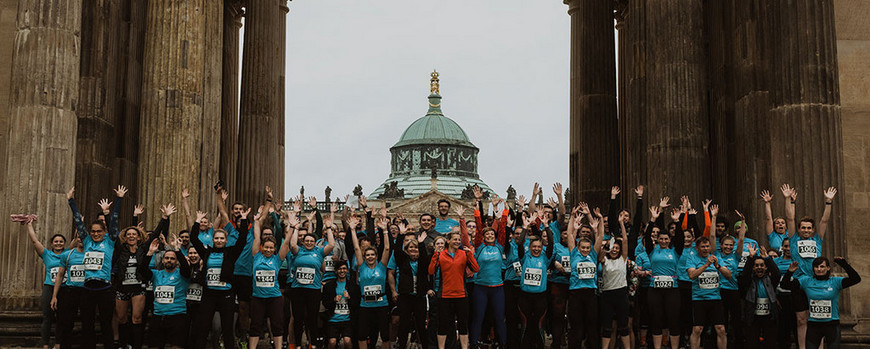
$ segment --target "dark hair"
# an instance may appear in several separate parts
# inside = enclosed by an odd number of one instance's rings
[[[717,221],[716,223],[717,225],[721,223],[726,227],[726,231],[727,230],[729,226],[729,222],[726,218],[722,217],[717,217]]]
[[[52,241],[56,238],[59,237],[63,239],[65,243],[66,241],[66,237],[64,235],[60,234],[54,234],[50,240],[51,241]]]
[[[447,199],[441,198],[443,199],[438,200],[436,206],[440,206],[441,203],[447,203],[449,209],[451,207],[451,203]]]
[[[277,242],[274,236],[266,236],[262,238],[261,246],[262,245],[263,245],[267,242],[271,242],[276,245],[277,245]]]
[[[107,228],[105,224],[101,221],[99,220],[95,220],[91,222],[90,226],[97,225],[99,225],[104,232],[107,232]]]
[[[696,247],[697,246],[699,246],[704,243],[710,243],[710,239],[709,238],[705,236],[702,236],[695,240]]]
[[[184,234],[186,234],[190,235],[188,230],[186,228],[185,230],[181,230],[178,234],[180,236]]]
[[[812,267],[814,268],[824,263],[830,267],[831,266],[832,266],[830,261],[827,257],[821,256],[816,258],[815,258],[812,263]]]
[[[337,269],[343,267],[349,268],[346,260],[341,259],[339,260],[334,262],[334,268]]]
[[[235,205],[239,205],[242,206],[242,210],[246,210],[247,208],[247,206],[243,203],[236,201],[238,202],[235,202],[230,206],[231,208],[235,206]]]
[[[430,219],[434,220],[435,219],[434,215],[428,213],[425,213],[421,214],[419,218],[421,219],[425,216],[429,216],[430,218]]]
[[[809,217],[809,216],[805,216],[801,218],[799,222],[802,223],[806,222],[811,224],[812,227],[815,228],[815,220]]]

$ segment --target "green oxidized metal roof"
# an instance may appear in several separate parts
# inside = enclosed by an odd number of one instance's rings
[[[441,144],[462,145],[474,147],[464,130],[453,120],[443,115],[440,107],[441,101],[441,95],[434,93],[429,96],[429,109],[426,115],[413,122],[404,132],[394,147],[415,144]]]

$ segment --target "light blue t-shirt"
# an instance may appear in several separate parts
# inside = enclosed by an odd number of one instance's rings
[[[446,234],[452,231],[454,227],[459,226],[459,221],[450,218],[443,220],[437,218],[435,220],[435,225],[434,230],[441,234]]]
[[[186,300],[190,281],[181,276],[179,268],[175,268],[171,273],[165,269],[157,270],[152,269],[152,279],[154,294],[153,308],[154,314],[160,316],[184,314],[187,312]]]
[[[511,238],[509,242],[510,246],[510,250],[506,257],[503,267],[504,271],[504,281],[519,281],[522,273],[521,263],[518,256],[518,246],[514,240]]]
[[[721,284],[721,288],[725,290],[737,290],[737,281],[736,283],[738,273],[737,268],[738,268],[739,258],[736,250],[730,254],[726,255],[721,252],[722,251],[717,251],[715,255],[718,259],[720,265],[728,269],[732,274],[732,278],[725,278],[723,275],[720,279]]]
[[[723,278],[720,272],[716,268],[712,263],[706,267],[698,277],[693,280],[692,291],[692,301],[713,300],[721,300],[720,289],[720,284]],[[703,267],[707,260],[706,258],[703,258],[698,255],[694,255],[688,263],[688,268],[697,269]]]
[[[636,254],[635,259],[635,264],[641,268],[645,271],[651,271],[651,265],[649,260],[649,256],[647,254],[645,250]],[[651,284],[650,279],[652,278],[644,276],[639,278],[638,286],[648,288]]]
[[[231,284],[220,280],[220,277],[222,269],[222,265],[224,258],[224,252],[211,252],[206,262],[206,286],[208,289],[219,290],[231,290]]]
[[[775,231],[770,232],[768,235],[768,241],[771,249],[777,251],[781,251],[783,241],[789,238],[789,232],[786,230],[785,234],[780,234]]]
[[[475,257],[479,266],[479,270],[474,281],[475,285],[490,286],[497,286],[503,284],[502,273],[502,269],[504,265],[504,252],[502,246],[497,243],[493,245],[480,244],[475,250]]]
[[[90,236],[86,236],[82,242],[84,247],[84,257],[83,264],[85,268],[85,280],[98,279],[110,284],[112,267],[111,263],[115,245],[114,241],[109,239],[109,233],[99,242],[93,241]]]
[[[657,288],[674,288],[678,287],[677,282],[677,272],[679,257],[674,248],[661,249],[657,244],[649,255],[651,270],[650,287]]]
[[[687,271],[689,267],[689,261],[696,257],[697,253],[697,249],[695,248],[695,244],[693,243],[691,248],[684,248],[683,252],[679,260],[678,268],[678,281],[692,281],[689,277]]]
[[[745,236],[742,252],[738,262],[736,273],[734,276],[735,280],[742,272],[744,267],[748,259],[749,255],[749,247],[752,246],[756,251],[755,256],[760,256],[760,249],[758,243],[754,240]],[[732,272],[736,272],[733,269]]]
[[[560,263],[565,271],[570,270],[573,263],[571,263],[572,254],[566,246],[562,245],[560,241],[555,241],[554,246],[553,257],[554,263]],[[571,277],[570,273],[562,275],[556,270],[554,265],[551,269],[552,273],[548,280],[551,282],[563,284],[569,284]]]
[[[586,288],[591,289],[598,289],[598,256],[594,250],[591,250],[587,256],[583,256],[576,246],[571,252],[569,258],[569,267],[571,271],[570,278],[570,284],[569,289],[573,290]]]
[[[365,308],[384,307],[388,306],[388,299],[385,297],[387,288],[386,281],[387,269],[382,263],[378,262],[374,267],[370,267],[366,264],[358,267],[358,273],[359,285],[362,297],[360,300],[360,306]]]
[[[282,262],[279,256],[274,254],[268,258],[261,252],[253,256],[252,296],[259,298],[272,298],[281,296],[280,287],[277,281],[279,272]]]
[[[547,275],[546,271],[549,264],[550,260],[543,251],[538,257],[534,257],[531,253],[526,252],[523,258],[522,265],[523,270],[521,284],[521,290],[528,293],[541,293],[546,291],[547,287]]]
[[[234,271],[233,275],[246,276],[252,276],[252,266],[253,262],[252,249],[254,239],[253,234],[249,232],[246,236],[246,243],[235,263]],[[225,227],[225,231],[229,232],[227,246],[234,246],[237,242],[238,238],[240,234],[236,228],[232,224],[228,223]],[[249,223],[249,229],[251,228]]]
[[[85,269],[83,264],[84,256],[84,252],[80,252],[76,249],[70,249],[65,252],[60,261],[62,266],[66,269],[66,273],[63,286],[72,287],[83,287],[85,279]]]
[[[838,302],[839,296],[842,286],[843,277],[830,277],[826,280],[819,280],[811,276],[805,275],[797,278],[809,301],[809,322],[829,322],[839,320]]]
[[[811,276],[813,275],[812,264],[813,260],[821,255],[822,247],[822,239],[818,234],[814,234],[810,239],[803,239],[796,233],[789,238],[791,257],[793,260],[798,262],[799,268],[794,274],[795,277],[806,275]]]
[[[346,290],[346,281],[336,281],[335,296],[342,296],[341,300],[335,304],[335,308],[332,315],[328,321],[332,323],[343,322],[350,321],[350,313],[349,306],[347,298],[344,298],[344,293]]]
[[[200,231],[199,235],[198,237],[204,246],[213,247],[213,241],[214,229],[210,228],[206,231]]]
[[[61,259],[64,258],[69,250],[65,250],[59,253],[56,253],[51,250],[45,247],[41,256],[43,262],[45,267],[45,276],[44,285],[49,285],[53,286],[58,272],[61,266],[62,266]]]
[[[323,247],[316,246],[311,249],[307,249],[303,246],[299,246],[297,252],[294,256],[293,265],[295,269],[295,276],[291,286],[293,288],[297,288],[320,289],[322,275],[321,268],[324,258],[324,251]]]

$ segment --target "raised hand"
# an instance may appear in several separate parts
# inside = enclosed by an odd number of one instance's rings
[[[151,243],[148,250],[149,254],[153,255],[155,253],[159,250],[159,246],[161,242],[159,239],[156,239],[151,242]],[[162,236],[161,234],[161,238],[162,240]]]
[[[183,188],[181,192],[181,195],[182,199],[188,199],[190,195],[189,189],[187,188]]]
[[[523,195],[519,195],[516,201],[517,206],[517,210],[521,210],[520,211],[524,209],[526,201],[526,199]]]
[[[691,203],[688,196],[682,196],[681,199],[682,206],[683,210],[687,211],[691,209],[692,208]]]
[[[454,209],[454,211],[458,218],[462,218],[464,215],[466,208],[459,205],[457,205]]]
[[[74,185],[67,193],[66,196],[67,200],[73,199],[74,197],[75,189]]]
[[[317,202],[316,197],[312,196],[308,198],[308,204],[312,209],[316,209],[317,205]]]
[[[842,264],[846,262],[846,259],[844,257],[840,256],[835,256],[833,259],[834,262],[838,264]]]
[[[740,219],[740,221],[744,222],[745,225],[746,220],[745,216],[740,212],[737,210],[735,210],[735,212],[738,216]]]
[[[285,220],[287,224],[287,226],[296,228],[295,227],[299,225],[299,219],[295,212],[290,212],[285,215]]]
[[[228,198],[228,193],[225,189],[221,189],[220,192],[220,198],[222,202],[226,202],[226,201]]]
[[[760,196],[765,203],[770,203],[773,197],[768,190],[763,190],[760,195]]]
[[[272,199],[273,201],[273,193],[271,188],[269,187],[271,186],[266,186],[265,188],[266,198],[271,201]]]
[[[539,183],[535,182],[533,188],[533,195],[539,195],[541,193],[541,189],[539,185]]]
[[[483,195],[482,190],[478,185],[476,185],[472,187],[472,191],[475,198],[475,199],[479,200],[481,199]]]
[[[555,200],[552,198],[548,198],[547,204],[551,207],[554,208],[558,207],[557,206]]]
[[[669,204],[669,200],[670,200],[668,196],[664,196],[666,197],[661,198],[660,202],[658,206],[661,208],[664,208],[670,206]]]
[[[597,231],[598,226],[600,222],[599,218],[595,217],[589,217],[589,222],[591,227],[593,231]]]
[[[377,227],[378,227],[382,230],[386,231],[389,221],[389,219],[385,218],[381,218],[377,220]]]
[[[587,203],[583,202],[578,203],[578,207],[581,213],[587,216],[590,216],[591,214]]]
[[[710,212],[711,216],[718,216],[719,210],[719,205],[717,204],[713,204],[710,208]]]
[[[399,226],[400,234],[405,234],[407,230],[407,228],[406,224],[402,221],[401,221],[397,224],[398,228]]]
[[[337,211],[338,207],[338,204],[335,202],[333,202],[329,204],[329,211],[332,215],[333,214]]]
[[[596,207],[593,211],[594,215],[600,219],[604,218],[601,212],[599,207]]]
[[[790,272],[794,272],[798,269],[798,265],[799,266],[797,262],[793,262],[789,265],[788,270]]]
[[[296,200],[293,201],[293,211],[296,212],[301,212],[302,210],[302,200],[301,196],[299,197],[297,197]]]
[[[553,189],[554,193],[559,197],[561,197],[562,193],[562,184],[557,182],[557,183],[554,184]]]
[[[360,218],[355,216],[352,216],[348,221],[351,230],[355,229],[359,226],[360,222]]]
[[[362,194],[359,198],[359,204],[363,207],[367,207],[367,200],[365,196],[363,195]]]
[[[653,221],[657,220],[660,215],[662,211],[662,209],[658,206],[650,206],[649,210],[650,212],[651,217],[651,221]]]
[[[249,207],[245,211],[241,213],[241,215],[240,219],[242,220],[247,219],[248,215],[251,213],[252,209],[253,208]]]
[[[704,210],[705,211],[709,211],[709,207],[712,202],[712,200],[710,199],[706,199],[702,201],[702,206]]]
[[[261,204],[258,208],[257,212],[254,217],[254,221],[259,221],[262,217],[264,206],[262,205]]]
[[[824,191],[825,202],[828,203],[832,203],[834,198],[835,197],[837,193],[837,189],[834,187],[829,187],[828,189]]]
[[[115,192],[117,197],[121,198],[125,197],[124,196],[127,192],[128,191],[126,187],[122,185],[120,185],[113,191]]]
[[[144,205],[140,204],[138,204],[134,206],[133,215],[135,217],[137,217],[143,213],[145,208],[144,209]]]
[[[645,189],[643,185],[638,185],[634,190],[637,196],[638,197],[642,197]]]
[[[108,211],[111,205],[111,204],[107,198],[102,198],[98,203],[99,206],[104,213]]]
[[[621,193],[621,189],[617,186],[613,186],[611,189],[611,199],[615,199],[617,195],[618,195]]]
[[[199,222],[208,215],[207,214],[207,213],[200,211],[196,211],[196,221]]]
[[[671,217],[672,221],[679,221],[680,216],[682,213],[681,209],[675,208],[671,210]]]
[[[793,193],[795,192],[795,189],[791,188],[789,184],[783,184],[780,189],[781,189],[782,195],[787,199],[791,198]]]
[[[748,252],[750,256],[755,256],[757,251],[758,251],[752,244],[748,244],[747,247]]]
[[[167,218],[176,212],[176,207],[171,203],[167,203],[169,204],[164,205],[161,207],[161,211],[166,218]]]

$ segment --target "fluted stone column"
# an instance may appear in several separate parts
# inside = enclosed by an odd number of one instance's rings
[[[285,0],[248,1],[246,8],[246,26],[243,53],[239,137],[239,157],[236,186],[230,188],[234,199],[253,206],[263,200],[264,187],[268,185],[277,189],[273,192],[276,197],[283,197],[281,190],[283,182],[282,174],[284,161],[280,150],[284,132],[282,128],[284,88],[283,75],[284,33]]]
[[[199,188],[200,174],[204,166],[218,166],[201,162],[201,149],[203,145],[203,108],[205,67],[204,63],[206,48],[204,36],[206,19],[204,13],[206,0],[149,0],[147,6],[140,137],[139,170],[139,186],[140,200],[149,210],[156,210],[163,204],[171,202],[177,203],[180,190],[184,187]],[[175,219],[173,229],[183,227],[182,220]],[[154,212],[152,217],[160,213]]]
[[[773,2],[770,9],[773,23],[774,49],[771,73],[771,96],[773,107],[771,111],[770,129],[771,135],[771,171],[772,185],[790,183],[800,191],[796,211],[798,217],[805,215],[813,217],[818,221],[824,208],[823,191],[826,187],[837,186],[840,191],[834,202],[833,213],[824,243],[824,256],[844,255],[847,251],[845,245],[845,201],[843,147],[836,39],[833,2],[829,0],[797,0],[786,2]],[[840,307],[847,311],[849,307]]]
[[[31,244],[19,224],[10,222],[6,217],[12,213],[33,213],[39,216],[36,226],[39,239],[44,242],[55,233],[69,234],[71,216],[64,193],[74,184],[75,166],[75,147],[77,128],[76,108],[79,94],[80,39],[82,2],[62,0],[22,0],[18,2],[17,23],[12,54],[9,104],[8,117],[5,121],[6,129],[0,131],[5,134],[5,141],[2,145],[4,154],[2,190],[4,197],[2,231],[0,235],[0,247],[4,251],[0,260],[0,309],[20,309],[36,306],[43,281],[44,269]]]
[[[198,179],[198,207],[205,209],[216,208],[213,187],[218,180],[219,176],[221,145],[221,129],[223,121],[222,113],[223,93],[222,89],[223,53],[223,43],[224,17],[225,5],[220,1],[204,1],[205,27],[202,39],[204,43],[203,70],[204,77],[202,81],[203,87],[202,124],[200,168]]]
[[[235,186],[236,180],[238,149],[239,96],[239,30],[242,25],[241,20],[243,13],[240,0],[224,0],[224,6],[223,27],[222,74],[221,120],[220,169],[219,178],[231,186]]]
[[[650,198],[657,198],[664,195],[677,198],[681,195],[687,195],[696,200],[710,195],[710,167],[708,147],[709,138],[707,96],[707,75],[702,7],[702,0],[675,0],[671,1],[646,1],[646,20],[649,30],[647,34],[649,67],[646,83],[647,99],[644,128],[647,138],[645,153],[647,177],[650,182]]]
[[[616,70],[613,24],[613,1],[566,0],[571,21],[571,39],[570,120],[570,187],[572,195],[571,202],[587,201],[592,202],[603,202],[609,195],[609,187],[619,184],[618,158],[619,150],[617,139]]]
[[[634,0],[620,0],[626,3],[622,16],[624,23],[619,27],[620,59],[620,68],[621,84],[627,85],[620,93],[619,97],[621,101],[619,114],[620,144],[622,155],[627,155],[626,159],[620,159],[623,165],[620,169],[623,188],[630,188],[639,184],[644,184],[649,188],[656,184],[647,180],[647,160],[646,151],[647,133],[645,129],[648,75],[649,71],[647,34],[649,29],[646,18],[646,2]],[[629,200],[632,195],[622,195],[623,200]],[[624,201],[625,207],[632,207],[630,201]]]

